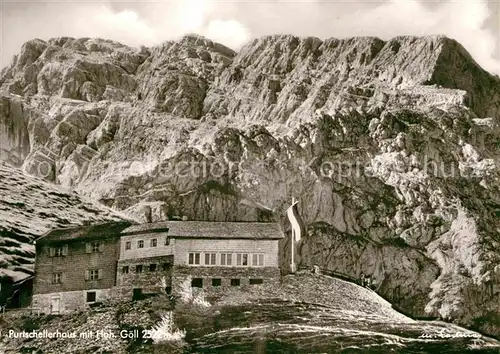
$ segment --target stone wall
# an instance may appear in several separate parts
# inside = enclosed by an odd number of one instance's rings
[[[153,287],[162,288],[161,280],[164,277],[166,281],[166,287],[171,285],[172,270],[173,256],[154,257],[150,257],[137,259],[119,260],[118,265],[117,278],[116,282],[117,286],[122,286],[132,288],[140,288]],[[142,265],[144,270],[140,273],[136,272],[136,265]],[[150,271],[148,267],[152,264],[156,264],[156,271]],[[123,267],[128,265],[129,269],[128,273],[123,273]],[[168,265],[168,269],[163,269],[164,264]]]
[[[273,282],[279,283],[280,277],[280,272],[279,268],[269,267],[200,267],[174,266],[172,277],[172,290],[174,294],[177,294],[182,283],[190,276],[193,278],[203,278],[203,288],[210,290],[212,287],[212,279],[221,279],[221,283],[220,288],[231,287],[231,279],[240,279],[240,286],[244,286],[249,284],[250,279],[262,279],[264,283]]]
[[[230,279],[239,279],[241,287],[248,286],[251,279],[260,279],[267,284],[271,282],[278,284],[280,280],[280,269],[275,267],[206,267],[172,266],[167,270],[161,270],[161,263],[173,264],[172,256],[151,257],[135,260],[124,260],[118,262],[117,286],[107,289],[95,289],[37,294],[33,295],[32,307],[38,308],[44,313],[51,313],[52,298],[59,298],[60,304],[59,313],[63,314],[86,309],[89,305],[86,300],[87,291],[96,291],[96,302],[109,302],[116,303],[132,300],[133,289],[140,288],[143,293],[156,293],[165,291],[161,282],[162,277],[165,277],[167,286],[171,286],[174,294],[178,294],[181,284],[189,277],[203,279],[203,288],[209,294],[224,291],[225,288],[232,287]],[[154,272],[150,272],[145,268],[152,263],[157,263],[159,268]],[[136,264],[144,264],[144,272],[136,275],[135,268]],[[221,286],[212,286],[212,279],[221,279]],[[129,273],[121,274],[121,267],[129,265]]]
[[[103,302],[110,298],[111,289],[92,289],[88,290],[59,292],[58,292],[33,295],[31,307],[39,308],[42,313],[58,313],[50,308],[54,298],[59,298],[59,314],[65,314],[80,310],[85,310],[89,305],[86,300],[87,298],[87,292],[96,292],[96,302]]]
[[[107,303],[117,304],[132,300],[133,291],[133,287],[129,286],[117,286],[110,289],[109,296],[106,300]]]

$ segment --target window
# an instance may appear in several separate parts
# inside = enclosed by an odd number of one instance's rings
[[[60,273],[53,273],[52,276],[52,284],[61,284],[62,280],[62,273],[58,272]]]
[[[125,250],[130,250],[131,248],[131,242],[129,241],[128,240],[125,244]]]
[[[213,279],[212,280],[212,286],[221,286],[221,282],[222,283],[220,278],[215,278]]]
[[[230,253],[222,253],[221,255],[221,259],[220,264],[224,266],[231,266],[232,264],[232,254]]]
[[[86,301],[88,303],[95,302],[96,300],[96,292],[92,291],[94,292],[87,292]]]
[[[139,240],[137,243],[137,248],[144,248],[144,240]]]
[[[236,261],[236,265],[239,266],[247,266],[248,264],[248,254],[237,254]]]
[[[192,287],[196,287],[201,288],[203,287],[203,278],[193,278],[191,284]]]
[[[51,247],[49,249],[49,255],[52,257],[59,257],[66,256],[67,254],[68,247],[67,245],[63,245],[65,246]]]
[[[169,237],[166,237],[165,240],[165,246],[168,246],[170,244],[170,240]]]
[[[252,266],[263,266],[264,264],[264,255],[262,254],[252,254]]]
[[[97,270],[90,270],[90,275],[89,279],[91,280],[95,280],[99,279],[99,271]]]
[[[157,247],[157,239],[151,239],[150,242],[150,247]]]
[[[92,252],[100,252],[100,250],[101,244],[98,242],[94,242],[92,243],[91,244]]]
[[[102,269],[87,269],[85,273],[85,279],[88,280],[95,280],[102,279]]]
[[[200,265],[200,253],[189,253],[188,256],[188,264],[191,265]]]
[[[240,279],[231,279],[231,286],[239,286],[240,284]]]
[[[150,264],[149,267],[149,271],[151,272],[155,272],[157,267],[157,265],[155,264]]]
[[[142,265],[136,265],[136,273],[142,273],[143,267]]]
[[[205,253],[205,265],[216,265],[216,253]]]
[[[250,285],[263,284],[263,279],[250,279],[249,282]]]
[[[86,253],[91,253],[100,252],[101,250],[101,243],[99,242],[89,242],[85,244],[86,248]]]
[[[122,274],[128,274],[129,272],[129,266],[123,266],[122,269]]]

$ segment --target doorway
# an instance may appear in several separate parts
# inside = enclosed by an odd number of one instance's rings
[[[58,295],[57,297],[53,297],[51,298],[50,307],[50,313],[53,314],[59,314],[60,312],[60,298]]]
[[[134,288],[133,290],[133,294],[132,299],[133,301],[140,300],[143,298],[142,293],[142,289],[140,288]]]

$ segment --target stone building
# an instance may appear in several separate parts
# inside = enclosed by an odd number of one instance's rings
[[[187,277],[192,276],[192,286],[211,289],[278,281],[280,276],[278,242],[284,237],[278,223],[178,221],[133,225],[128,222],[117,222],[83,226],[78,228],[53,230],[36,240],[35,276],[32,305],[47,313],[63,313],[85,308],[90,305],[111,298],[134,299],[146,293],[176,292]]]
[[[278,241],[284,237],[277,223],[238,222],[173,221],[134,225],[122,231],[117,286],[130,286],[147,291],[156,290],[163,285],[175,292],[188,276],[192,277],[192,286],[208,288],[222,286],[235,286],[262,283],[266,281],[276,281],[280,275],[278,252]]]
[[[121,233],[120,246],[120,256],[118,261],[117,286],[122,288],[121,295],[127,297],[132,289],[137,294],[156,292],[162,291],[171,286],[172,269],[174,253],[173,252],[173,247],[168,236],[168,229],[165,225],[161,224],[152,224],[134,225],[126,229]]]
[[[38,238],[35,242],[36,255],[35,260],[35,273],[33,289],[32,307],[40,308],[42,312],[51,313],[64,313],[84,308],[89,305],[107,298],[110,294],[110,289],[116,285],[116,266],[119,256],[119,244],[120,232],[132,224],[128,222],[114,222],[64,229],[55,229]]]

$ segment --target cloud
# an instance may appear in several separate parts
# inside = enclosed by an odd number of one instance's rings
[[[167,0],[163,2],[105,3],[91,3],[73,2],[69,1],[54,3],[4,3],[4,32],[2,38],[2,59],[5,63],[14,54],[18,52],[23,42],[36,37],[44,39],[66,35],[76,37],[100,37],[112,39],[134,46],[158,44],[166,40],[178,38],[187,33],[197,33],[236,49],[253,37],[279,33],[288,33],[301,36],[316,36],[322,38],[336,37],[340,38],[361,35],[377,36],[386,39],[400,35],[423,35],[444,34],[459,41],[485,69],[500,73],[499,52],[499,35],[491,24],[493,15],[500,24],[500,17],[484,0],[437,2],[402,0],[392,0],[384,2],[346,2],[315,0],[296,2],[285,1],[245,2],[231,2],[211,0]]]
[[[214,20],[209,23],[207,27],[202,33],[206,37],[218,42],[220,42],[228,46],[233,48],[237,48],[248,41],[251,36],[249,31],[239,22],[235,20]]]
[[[94,15],[94,17],[81,19],[78,23],[78,30],[74,32],[74,36],[82,36],[78,33],[85,33],[87,37],[95,37],[108,38],[127,43],[137,46],[145,42],[153,43],[157,41],[156,35],[156,31],[141,20],[136,12],[129,10],[125,10],[118,12],[113,12],[108,6],[102,6]]]
[[[177,5],[177,12],[175,18],[177,21],[178,25],[182,31],[189,32],[199,30],[203,25],[208,11],[209,3],[204,0],[185,0]]]

